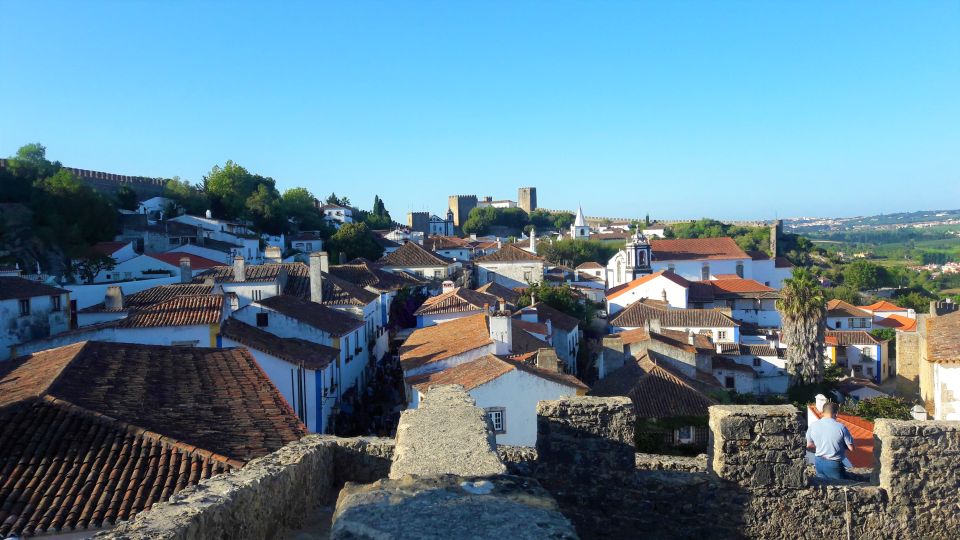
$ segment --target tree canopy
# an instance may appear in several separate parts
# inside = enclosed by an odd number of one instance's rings
[[[379,259],[383,253],[383,248],[373,239],[372,234],[365,223],[345,223],[329,240],[329,250],[333,255],[336,262],[340,257],[340,253],[344,254],[344,259],[348,261],[358,257],[362,257],[371,260]]]
[[[539,255],[556,264],[563,264],[574,268],[585,262],[595,262],[605,265],[623,246],[623,242],[606,242],[595,240],[571,239],[564,239],[551,242],[542,242],[537,245],[537,251]]]
[[[531,305],[531,294],[537,302],[542,302],[562,312],[580,319],[584,324],[588,324],[593,315],[592,307],[580,302],[579,296],[572,288],[565,284],[557,286],[548,284],[544,282],[528,285],[521,293],[518,303],[518,307],[525,307]]]

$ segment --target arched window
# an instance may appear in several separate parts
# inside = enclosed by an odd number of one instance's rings
[[[745,277],[744,276],[744,266],[743,262],[737,262],[736,269],[736,274],[741,278]]]

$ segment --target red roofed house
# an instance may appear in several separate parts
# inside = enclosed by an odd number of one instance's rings
[[[21,343],[58,334],[67,331],[70,325],[70,291],[35,281],[13,276],[0,276],[0,361],[8,359],[12,355],[11,348],[17,347]]]
[[[875,326],[911,332],[916,331],[916,312],[912,309],[902,308],[886,300],[882,300],[866,306],[859,306],[859,309],[863,310],[872,314],[874,327]]]
[[[116,263],[120,263],[138,256],[134,248],[134,242],[130,241],[106,241],[97,243],[92,247],[93,251],[112,258]]]
[[[839,413],[836,420],[848,428],[854,441],[854,450],[846,453],[845,464],[847,468],[874,468],[873,444],[874,440],[873,435],[874,424],[863,418],[843,413]],[[820,409],[826,402],[826,397],[819,395],[817,404],[808,404],[807,415],[808,426],[821,419],[822,415]],[[812,464],[813,452],[808,451],[807,456]]]
[[[827,330],[825,336],[825,356],[829,362],[844,367],[846,372],[854,377],[862,377],[870,379],[879,385],[891,374],[892,368],[889,363],[888,348],[888,342],[872,337],[868,331],[841,331]]]
[[[154,253],[138,255],[123,262],[119,262],[113,269],[100,271],[94,282],[99,283],[174,276],[180,275],[180,262],[184,257],[190,261],[190,266],[193,271],[202,271],[222,264],[213,260],[189,253]]]

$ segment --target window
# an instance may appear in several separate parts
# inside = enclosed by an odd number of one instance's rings
[[[254,302],[258,302],[263,299],[262,298],[262,290],[253,290],[252,293],[252,299]]]
[[[304,244],[306,252],[307,251],[312,251],[313,247],[313,246],[311,242],[308,242]]]
[[[124,272],[124,279],[126,279],[128,280],[132,278],[132,272]]]
[[[753,358],[753,366],[756,367],[760,367],[761,365],[761,360],[762,359],[754,357],[756,358]]]
[[[717,340],[725,340],[726,338],[726,331],[718,330],[717,333]]]
[[[54,295],[50,297],[51,305],[51,309],[54,311],[61,311],[61,297],[58,295]]]
[[[870,347],[864,347],[862,350],[862,356],[866,358],[871,358],[872,356],[872,351]]]
[[[866,374],[872,377],[874,374],[874,372],[873,367],[867,367],[866,370]]]
[[[30,298],[19,299],[19,308],[20,316],[28,316],[30,313]]]
[[[839,320],[838,319],[835,323],[835,327],[836,329],[840,329],[841,327],[841,321]]]
[[[738,262],[736,266],[736,273],[738,277],[743,278],[744,274],[744,266],[743,262]]]
[[[434,270],[434,272],[433,273],[435,278],[441,278],[442,276],[442,271],[440,270]]]
[[[256,327],[267,327],[269,324],[269,313],[265,312],[256,313]]]
[[[675,432],[676,439],[677,443],[682,444],[688,444],[693,442],[693,430],[692,426],[683,426],[685,427],[678,428]]]
[[[181,347],[193,347],[197,346],[198,342],[199,341],[193,340],[189,341],[172,341],[170,346]]]
[[[530,271],[525,271],[523,275],[523,277],[524,281],[528,283],[532,282],[532,272]]]
[[[486,412],[495,433],[497,434],[501,434],[505,433],[505,409],[501,407],[486,408]]]
[[[726,376],[725,379],[725,388],[730,389],[734,389],[735,387],[735,378],[732,376]]]
[[[710,268],[708,264],[704,264],[702,267],[701,272],[701,280],[709,280],[710,276]]]

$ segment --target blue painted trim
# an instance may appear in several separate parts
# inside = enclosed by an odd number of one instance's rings
[[[316,433],[323,433],[324,414],[323,405],[323,370],[318,370],[314,372],[315,374],[315,389],[317,409],[316,417],[317,427]]]

